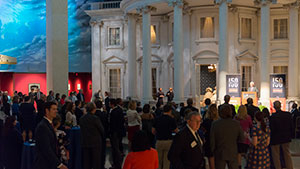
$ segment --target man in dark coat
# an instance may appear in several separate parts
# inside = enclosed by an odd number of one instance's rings
[[[57,111],[57,107],[56,103],[52,102],[47,102],[45,105],[45,115],[44,117],[38,125],[35,132],[36,140],[36,153],[34,161],[34,169],[67,169],[67,167],[63,164],[61,162],[58,156],[57,147],[57,140],[56,136],[52,123],[53,118],[56,117]]]
[[[85,99],[82,89],[80,89],[79,92],[76,97],[77,97],[77,100],[82,101],[80,102],[85,103]]]
[[[114,99],[110,99],[110,104],[111,110],[112,108],[110,115],[109,113],[110,119],[109,117],[110,127],[110,140],[112,148],[113,166],[114,169],[121,169],[122,162],[120,146],[120,140],[122,139],[124,124],[124,119],[123,110],[117,105],[117,101]]]
[[[248,98],[247,101],[246,108],[247,106],[247,112],[250,117],[251,115],[251,119],[254,120],[255,114],[257,112],[261,110],[257,107],[253,105],[253,99],[252,98]]]
[[[200,127],[201,121],[201,117],[199,113],[197,112],[192,112],[187,115],[187,126],[175,136],[174,140],[168,153],[168,158],[170,161],[173,169],[202,169],[205,164],[203,148],[203,142],[197,132]]]
[[[230,100],[231,97],[229,95],[225,95],[224,98],[224,103],[218,106],[219,115],[220,113],[221,107],[224,105],[228,105],[230,106],[232,114],[232,118],[234,118],[236,114],[235,108],[234,105],[230,104],[229,104]]]
[[[87,114],[86,114],[80,118],[81,136],[82,158],[83,156],[83,168],[86,169],[100,169],[104,168],[104,164],[102,160],[100,160],[102,156],[103,151],[102,148],[102,143],[104,135],[104,129],[100,120],[95,114],[96,110],[96,107],[94,103],[90,102],[91,103],[88,103],[86,107],[87,111]]]
[[[104,99],[105,103],[105,108],[108,114],[109,112],[110,114],[110,99],[109,94],[106,90],[105,95],[105,101]]]
[[[180,114],[184,119],[186,115],[185,112],[188,108],[189,109],[193,111],[199,112],[199,110],[197,108],[193,107],[193,99],[192,98],[188,98],[187,101],[187,106],[186,107],[182,107],[180,111]]]
[[[172,102],[174,97],[174,93],[172,88],[170,88],[168,92],[167,91],[166,95],[168,99],[168,102]]]
[[[221,119],[217,120],[218,121],[213,122],[211,129],[210,140],[211,146],[211,150],[214,154],[215,162],[216,169],[225,169],[227,163],[229,169],[238,169],[238,160],[237,162],[238,155],[238,151],[237,147],[239,142],[243,142],[244,138],[244,134],[238,121],[232,119],[232,110],[230,106],[231,105],[225,104],[221,107],[220,114]]]
[[[270,127],[271,133],[270,146],[271,144],[273,162],[276,169],[281,169],[280,154],[280,148],[282,148],[283,155],[285,160],[286,168],[288,169],[292,169],[293,165],[290,152],[290,144],[292,137],[292,130],[293,132],[292,126],[293,128],[292,116],[289,112],[285,112],[281,110],[281,104],[278,100],[273,103],[275,111],[270,118]]]

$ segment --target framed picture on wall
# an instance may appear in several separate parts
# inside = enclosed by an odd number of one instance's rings
[[[37,93],[37,89],[40,89],[40,83],[29,83],[28,89],[30,93],[32,88],[33,89],[35,93],[36,91]]]

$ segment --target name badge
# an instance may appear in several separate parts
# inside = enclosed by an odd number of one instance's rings
[[[194,148],[197,144],[194,140],[191,144],[191,148]]]

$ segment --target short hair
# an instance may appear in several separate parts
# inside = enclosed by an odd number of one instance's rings
[[[95,101],[96,108],[100,109],[101,107],[102,109],[103,105],[102,101],[98,100]]]
[[[292,108],[297,108],[298,107],[297,103],[293,103]]]
[[[172,106],[170,104],[166,104],[165,106],[164,104],[163,110],[164,112],[168,112],[172,110]]]
[[[135,101],[129,101],[128,106],[129,109],[132,110],[136,110],[136,106],[137,108],[136,103]]]
[[[219,114],[221,118],[225,119],[230,118],[232,118],[232,111],[230,106],[225,104],[221,106],[220,110],[220,114]]]
[[[60,93],[56,93],[55,96],[55,97],[59,97],[60,95]]]
[[[75,102],[75,106],[80,106],[78,105],[82,102],[80,100],[76,100]]]
[[[150,143],[149,138],[145,131],[140,131],[142,130],[138,131],[134,134],[132,141],[131,148],[133,152],[139,152],[147,150],[150,150]]]
[[[116,100],[116,104],[118,104],[122,103],[122,99],[121,98],[117,98]]]
[[[206,98],[204,102],[206,106],[207,105],[210,105],[211,104],[211,100],[208,98]]]
[[[52,122],[54,127],[60,123],[61,123],[61,119],[62,120],[60,116],[60,115],[57,114],[55,118],[53,118]]]
[[[145,104],[143,107],[143,113],[150,113],[150,104]]]
[[[73,107],[74,103],[72,102],[68,102],[66,106],[66,112],[71,111],[69,112],[74,113],[72,109],[73,109]]]
[[[186,120],[192,120],[190,119],[194,116],[200,116],[201,118],[201,114],[200,113],[196,111],[191,111],[193,112],[189,112],[186,117]]]
[[[64,94],[60,97],[62,98],[66,98],[66,95]]]
[[[188,98],[187,101],[187,105],[193,105],[193,99],[192,98]]]
[[[224,100],[227,104],[230,100],[230,96],[229,95],[226,95],[224,96]]]
[[[46,102],[44,106],[45,106],[44,109],[45,107],[45,111],[46,113],[46,108],[47,110],[48,108],[49,112],[52,105],[58,105],[56,103],[51,101],[52,102]]]
[[[276,111],[277,110],[279,109],[280,111],[281,107],[281,102],[277,100],[277,102],[276,100],[273,104]]]
[[[92,102],[90,102],[86,104],[86,111],[90,113],[95,109],[96,109],[96,107],[94,103]]]
[[[249,97],[247,100],[247,104],[252,105],[253,103],[253,99]]]
[[[31,98],[30,96],[26,96],[24,99],[25,102],[29,101]]]
[[[109,102],[110,104],[115,106],[117,104],[116,99],[112,98],[108,100],[110,101]]]

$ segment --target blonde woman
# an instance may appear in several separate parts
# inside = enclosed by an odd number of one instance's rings
[[[130,101],[128,105],[128,110],[126,114],[127,114],[126,116],[128,120],[128,139],[131,144],[133,136],[136,131],[140,130],[141,120],[141,118],[139,114],[137,113],[136,108],[136,102],[132,101]]]
[[[205,154],[204,154],[208,159],[210,169],[215,169],[215,166],[213,154],[211,151],[210,140],[210,132],[211,126],[214,121],[219,119],[219,116],[216,104],[211,104],[208,108],[205,119],[201,125],[201,129],[204,133],[205,140],[206,140],[203,146],[204,146]]]
[[[235,120],[239,121],[239,122],[244,133],[246,139],[242,143],[238,143],[238,159],[239,167],[241,167],[241,164],[242,156],[245,156],[248,150],[250,143],[250,141],[247,136],[248,135],[250,130],[252,127],[252,120],[250,116],[248,115],[246,106],[245,105],[241,105],[238,110],[238,114],[235,116]]]

